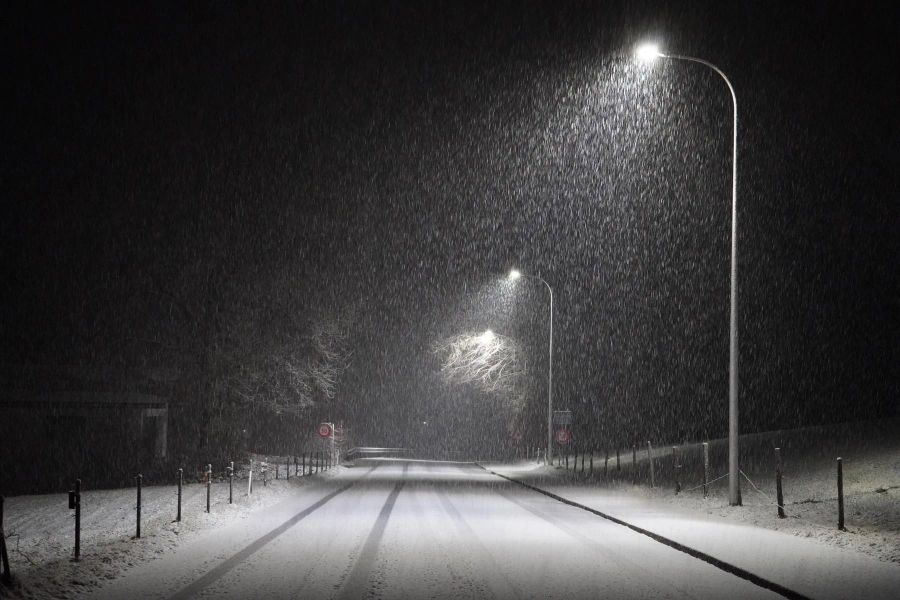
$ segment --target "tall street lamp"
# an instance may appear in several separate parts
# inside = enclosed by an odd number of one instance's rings
[[[638,48],[636,53],[638,58],[647,62],[660,58],[667,58],[692,62],[701,64],[715,71],[725,82],[730,92],[733,104],[732,188],[731,258],[730,304],[729,419],[729,501],[732,506],[741,505],[738,452],[738,297],[737,244],[738,219],[737,208],[737,161],[738,155],[737,138],[738,124],[736,96],[731,82],[721,69],[705,60],[688,56],[661,53],[656,45],[646,44]]]
[[[552,426],[553,404],[552,394],[553,388],[553,291],[551,287],[544,279],[539,276],[525,275],[513,268],[509,273],[508,278],[511,282],[523,277],[538,280],[544,284],[549,292],[550,303],[549,308],[549,363],[548,386],[548,410],[547,433],[546,464],[552,464],[553,454],[553,443]]]

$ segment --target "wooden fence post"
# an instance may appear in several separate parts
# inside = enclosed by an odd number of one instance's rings
[[[648,440],[647,444],[648,450],[648,456],[650,472],[650,487],[653,488],[655,487],[655,478],[654,465],[651,442]]]
[[[842,457],[837,457],[837,480],[838,502],[838,530],[845,530],[844,511],[843,477],[842,466]]]
[[[609,452],[608,447],[605,452],[604,471],[604,478],[608,478],[608,470]]]
[[[621,471],[620,466],[620,449],[617,445],[616,452],[616,471],[619,472]]]
[[[593,458],[594,450],[592,449],[590,457],[589,474],[589,476],[593,476],[594,467],[593,462]]]

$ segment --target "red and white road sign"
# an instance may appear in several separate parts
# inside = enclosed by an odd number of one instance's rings
[[[318,426],[317,431],[318,435],[323,438],[327,438],[331,437],[332,433],[332,428],[331,424],[327,423],[323,423]]]
[[[568,429],[564,428],[560,428],[556,430],[555,440],[560,444],[568,444],[571,439],[571,435]]]

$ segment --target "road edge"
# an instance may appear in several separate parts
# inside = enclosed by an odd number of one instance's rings
[[[646,536],[658,542],[703,561],[724,571],[791,600],[812,600],[811,598],[737,566],[663,536],[603,512],[563,497],[538,487],[496,472],[475,461],[474,464],[491,474],[541,494],[560,502],[591,513]]]

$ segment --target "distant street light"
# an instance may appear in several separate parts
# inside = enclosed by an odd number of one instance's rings
[[[732,84],[725,74],[715,65],[702,59],[680,55],[669,55],[661,53],[656,45],[644,44],[635,51],[638,59],[649,62],[661,57],[698,63],[710,68],[724,80],[731,94],[733,105],[732,187],[731,259],[730,304],[730,351],[729,374],[729,501],[732,506],[741,505],[738,451],[738,292],[737,247],[738,220],[737,207],[737,165],[738,155],[737,138],[738,124],[736,96]]]
[[[553,452],[552,417],[553,413],[552,385],[553,379],[553,291],[551,287],[544,279],[539,276],[524,275],[516,269],[512,269],[509,273],[508,278],[511,282],[523,277],[536,279],[542,282],[548,288],[550,300],[549,311],[549,364],[548,387],[548,410],[546,464],[552,464]]]

